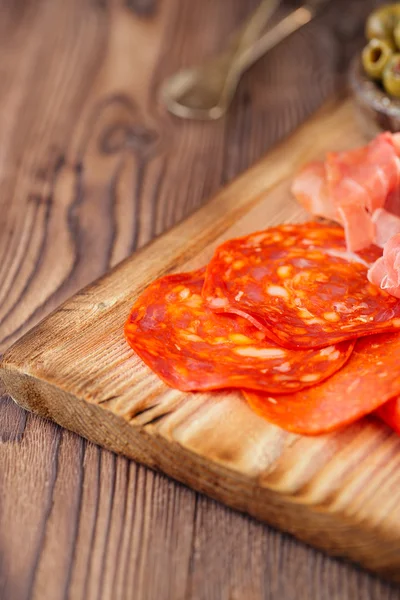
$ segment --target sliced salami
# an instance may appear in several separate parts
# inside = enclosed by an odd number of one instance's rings
[[[376,412],[377,416],[393,429],[396,433],[400,434],[400,398],[397,397],[390,400],[381,406]]]
[[[212,311],[238,314],[248,319],[277,343],[288,348],[318,348],[345,340],[376,333],[400,330],[400,301],[369,282],[367,278],[368,267],[381,255],[381,250],[374,246],[357,254],[346,252],[343,228],[311,222],[303,224],[279,226],[268,230],[228,241],[217,249],[207,269],[203,294],[206,304]]]
[[[387,401],[400,393],[400,336],[396,334],[383,334],[361,339],[356,344],[350,359],[344,367],[324,382],[293,394],[280,396],[246,390],[244,394],[251,407],[259,414],[272,423],[292,432],[308,435],[314,435],[328,432],[349,424],[384,405]],[[382,418],[391,413],[393,405],[388,404],[388,409],[381,408]],[[397,412],[396,421],[399,427],[399,412]],[[395,422],[391,416],[392,422],[389,421],[392,426]]]
[[[191,273],[171,275],[159,279],[150,285],[135,303],[125,327],[126,338],[131,347],[152,370],[170,386],[185,391],[196,391],[224,388],[248,388],[276,393],[286,393],[315,384],[330,376],[346,362],[353,348],[353,342],[346,342],[318,350],[292,351],[278,346],[267,338],[265,333],[254,327],[248,320],[236,315],[220,315],[213,312],[204,305],[201,294],[204,278],[204,269]]]

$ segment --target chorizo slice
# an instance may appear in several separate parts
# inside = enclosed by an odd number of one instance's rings
[[[217,312],[238,314],[248,319],[277,343],[288,348],[317,348],[376,333],[400,330],[400,301],[368,281],[367,276],[368,268],[381,256],[382,250],[374,246],[357,254],[347,252],[342,227],[311,222],[296,225],[284,225],[225,242],[216,251],[207,268],[203,296],[208,307]]]
[[[252,325],[248,320],[236,315],[222,315],[214,313],[205,306],[201,294],[204,278],[204,269],[195,272],[165,276],[152,283],[138,299],[132,309],[125,326],[125,335],[129,344],[144,362],[167,384],[182,391],[198,391],[225,388],[248,388],[278,393],[297,390],[316,383],[330,376],[346,362],[352,352],[353,342],[347,342],[332,345],[325,349],[297,351],[284,349],[266,337],[265,333]]]
[[[393,398],[384,404],[376,410],[376,415],[388,425],[397,433],[400,434],[400,397],[395,397],[397,398]]]
[[[400,431],[400,405],[385,404],[388,400],[400,394],[400,336],[396,334],[381,334],[358,340],[349,360],[345,366],[324,382],[292,394],[280,396],[245,390],[244,395],[250,406],[259,414],[272,423],[292,432],[307,435],[317,435],[337,429],[349,424],[381,407],[378,414],[392,426],[397,425],[397,430]]]

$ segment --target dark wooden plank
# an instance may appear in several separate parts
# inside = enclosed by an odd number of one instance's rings
[[[185,123],[166,115],[157,102],[158,82],[180,67],[196,62],[220,47],[224,38],[257,3],[238,0],[125,0],[2,0],[0,26],[1,71],[0,84],[0,323],[1,351],[73,292],[202,204],[217,188],[253,162],[275,142],[294,128],[342,84],[348,58],[359,43],[362,16],[374,2],[334,2],[330,12],[263,58],[245,77],[227,119],[214,123]],[[398,591],[365,573],[314,552],[291,539],[231,511],[133,463],[99,449],[41,419],[25,414],[2,396],[0,427],[0,599],[146,599],[161,598],[230,599],[298,598],[387,600],[399,597]]]

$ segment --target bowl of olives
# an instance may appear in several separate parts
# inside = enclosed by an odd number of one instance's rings
[[[379,7],[371,13],[367,20],[365,29],[367,44],[359,55],[355,57],[350,69],[350,85],[355,98],[361,123],[365,132],[370,138],[383,130],[400,131],[400,2]]]

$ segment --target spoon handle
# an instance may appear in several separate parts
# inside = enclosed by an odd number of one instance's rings
[[[242,51],[236,55],[234,68],[243,72],[248,68],[268,51],[297,30],[312,20],[321,6],[330,1],[328,0],[314,0],[304,4],[289,14],[280,21],[272,28],[261,35],[257,37],[253,37],[253,43],[242,47]],[[258,34],[262,33],[261,27]]]
[[[262,0],[260,3],[247,20],[231,38],[227,49],[229,53],[233,53],[233,55],[241,54],[248,51],[260,37],[267,23],[280,3],[280,0]]]

